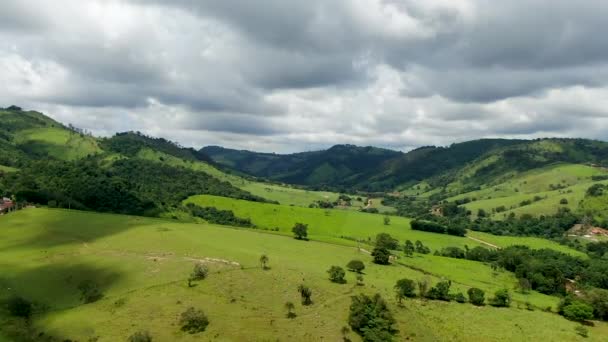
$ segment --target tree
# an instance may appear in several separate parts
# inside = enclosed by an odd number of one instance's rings
[[[7,305],[9,313],[13,316],[27,319],[31,316],[32,310],[32,303],[21,297],[15,296],[16,297],[11,297],[8,301]]]
[[[138,331],[130,336],[128,339],[129,342],[152,342],[152,338],[149,332],[147,331]]]
[[[348,269],[353,272],[360,273],[365,269],[365,265],[361,260],[353,259],[355,260],[351,260],[347,265],[347,269]]]
[[[307,235],[308,225],[306,224],[300,223],[296,223],[292,229],[293,234],[294,232],[294,237],[299,240],[307,240]]]
[[[487,217],[487,214],[485,210],[483,209],[479,209],[478,212],[477,216],[481,218],[483,218]]]
[[[490,300],[490,305],[497,307],[509,307],[511,303],[511,297],[508,290],[506,289],[496,290],[494,297]]]
[[[387,265],[389,264],[390,256],[391,255],[389,250],[385,248],[377,247],[375,248],[374,248],[372,252],[373,260],[374,263],[382,265]]]
[[[379,233],[376,237],[376,241],[375,246],[378,248],[384,248],[389,250],[393,250],[398,249],[398,247],[399,243],[397,239],[393,238],[390,234],[386,233]]]
[[[181,330],[189,333],[193,334],[205,331],[209,324],[209,320],[202,310],[198,310],[193,307],[191,307],[181,314],[180,321]]]
[[[458,293],[452,296],[452,297],[456,302],[461,303],[465,303],[467,300],[463,293],[462,292],[458,292]]]
[[[408,297],[415,297],[415,292],[416,284],[413,280],[407,279],[404,278],[397,281],[394,287],[394,289],[396,293],[396,297],[399,303],[401,303],[403,298]]]
[[[594,317],[593,312],[593,307],[587,304],[580,301],[575,301],[568,305],[563,308],[563,315],[568,319],[576,321],[583,321],[591,319]]]
[[[409,240],[406,240],[405,244],[404,245],[404,251],[405,255],[409,257],[413,256],[413,254],[415,250],[414,244]]]
[[[566,198],[562,198],[559,203],[561,204],[559,205],[567,205],[569,203],[567,199]]]
[[[289,301],[285,303],[285,309],[288,311],[286,317],[292,319],[296,317],[297,316],[294,311],[295,307],[294,303]]]
[[[484,305],[485,299],[485,292],[482,290],[478,288],[470,288],[467,292],[469,299],[469,300],[473,305],[480,306]]]
[[[298,292],[300,293],[303,306],[304,305],[311,305],[312,303],[311,296],[312,298],[312,290],[306,286],[302,284],[298,286]]]
[[[345,274],[345,272],[343,268],[339,266],[331,266],[329,270],[326,272],[329,274],[329,278],[332,282],[341,284],[346,283],[345,278],[344,280]]]
[[[365,342],[389,341],[393,341],[393,336],[398,332],[394,327],[395,321],[386,303],[380,295],[376,293],[372,298],[364,294],[351,297],[351,303],[348,321],[350,326],[353,331],[360,335]]]
[[[530,281],[526,278],[519,278],[517,283],[516,286],[521,292],[525,294],[529,293],[532,288]]]
[[[384,226],[385,225],[390,225],[390,221],[391,221],[389,216],[387,215],[385,215],[383,219]]]
[[[266,254],[262,254],[260,257],[259,261],[261,266],[263,270],[267,270],[268,269],[268,265],[269,259],[267,255]]]

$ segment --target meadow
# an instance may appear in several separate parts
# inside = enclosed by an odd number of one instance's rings
[[[0,218],[0,265],[3,271],[0,277],[0,301],[14,294],[36,301],[38,309],[32,320],[32,334],[74,340],[123,341],[136,330],[148,330],[156,341],[186,341],[203,340],[232,341],[255,340],[302,341],[341,340],[341,327],[346,325],[350,296],[360,293],[382,293],[398,322],[399,340],[434,341],[451,341],[578,340],[601,341],[608,333],[608,324],[598,322],[589,329],[589,339],[580,338],[574,330],[577,325],[553,313],[520,308],[525,300],[538,307],[555,306],[557,298],[537,294],[515,294],[516,303],[510,308],[476,307],[471,305],[412,299],[399,306],[394,298],[392,287],[397,279],[405,277],[418,280],[426,278],[433,283],[444,277],[453,280],[453,291],[464,291],[471,286],[477,286],[489,293],[504,287],[511,289],[516,279],[508,272],[495,272],[482,263],[417,254],[412,258],[401,257],[389,266],[374,265],[369,254],[352,247],[315,241],[299,241],[290,237],[249,229],[239,229],[203,224],[178,223],[166,220],[50,209],[28,209]],[[180,331],[177,322],[179,316],[189,305],[203,309],[211,322],[205,333],[190,335]],[[330,283],[326,271],[332,265],[343,265],[355,258],[365,261],[364,286],[355,286],[354,274],[347,273],[347,284]],[[76,286],[83,280],[96,281],[104,295],[99,301],[83,305]],[[209,277],[189,289],[186,279],[194,264],[199,261],[209,265]],[[0,340],[23,326],[0,310]],[[313,290],[313,305],[301,306],[296,288],[303,282]],[[296,303],[296,319],[286,319],[284,305],[287,300]],[[258,261],[261,254],[269,255],[269,270],[262,270]],[[350,340],[359,341],[359,337],[349,332]]]
[[[25,150],[35,155],[46,155],[63,160],[74,160],[102,152],[96,139],[92,137],[76,133],[62,128],[52,127],[47,127],[43,128],[38,128],[30,129],[18,132],[15,138],[15,143]]]

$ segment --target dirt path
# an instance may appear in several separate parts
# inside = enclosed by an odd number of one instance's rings
[[[500,249],[500,247],[495,245],[479,239],[468,236],[466,237],[468,238],[475,241],[497,249]]]

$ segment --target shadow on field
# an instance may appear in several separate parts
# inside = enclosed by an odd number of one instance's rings
[[[106,293],[115,283],[121,279],[124,275],[114,270],[83,263],[75,263],[73,264],[58,264],[41,266],[22,271],[7,269],[8,276],[1,280],[3,291],[0,302],[15,297],[20,297],[33,304],[33,309],[31,321],[35,324],[27,324],[27,320],[8,316],[8,312],[0,312],[0,322],[5,320],[1,314],[6,314],[6,323],[0,330],[16,340],[31,341],[68,341],[70,336],[51,336],[46,332],[34,328],[36,321],[55,311],[64,310],[104,300]]]
[[[28,233],[35,230],[35,234],[28,234],[28,238],[12,245],[5,245],[0,251],[7,251],[12,249],[27,248],[41,249],[70,244],[83,244],[86,248],[86,244],[107,236],[120,233],[132,228],[162,224],[163,220],[135,216],[107,214],[60,209],[27,209],[22,211],[8,215],[4,218],[5,222],[1,222],[0,227],[11,227],[8,229],[25,229]]]

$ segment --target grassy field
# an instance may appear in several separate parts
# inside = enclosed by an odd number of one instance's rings
[[[47,127],[49,128],[39,128],[21,131],[15,136],[15,143],[19,145],[24,149],[31,153],[49,155],[56,158],[64,160],[73,160],[102,152],[95,138],[78,134],[61,128]]]
[[[516,245],[524,245],[534,249],[553,249],[564,253],[583,258],[587,258],[586,254],[579,251],[549,240],[540,238],[532,237],[501,236],[494,235],[486,233],[473,231],[468,231],[467,236],[473,238],[480,240],[499,247],[506,247]]]
[[[229,228],[203,224],[183,224],[156,219],[43,209],[29,209],[0,218],[0,284],[5,291],[0,292],[0,300],[14,293],[35,301],[46,310],[37,311],[32,322],[32,331],[65,339],[84,341],[97,337],[102,341],[124,341],[133,332],[142,329],[149,330],[155,341],[192,341],[196,340],[239,341],[332,341],[341,340],[340,330],[346,323],[351,296],[361,292],[370,293],[380,292],[387,300],[398,322],[399,340],[434,341],[519,341],[523,340],[582,341],[573,331],[577,324],[551,313],[518,309],[518,303],[507,309],[408,299],[401,308],[393,298],[392,287],[396,280],[402,278],[437,280],[446,276],[454,281],[453,291],[464,291],[470,286],[478,286],[489,292],[505,287],[511,288],[516,279],[508,272],[493,272],[485,265],[469,261],[417,255],[413,258],[401,258],[391,266],[372,265],[369,255],[351,247],[312,241],[306,242],[253,230]],[[329,282],[325,271],[332,265],[344,265],[355,257],[366,262],[365,286],[355,286],[353,273],[347,274],[347,284],[341,285]],[[206,332],[198,335],[189,335],[179,331],[178,316],[190,305],[204,309],[211,322]],[[83,305],[76,287],[81,280],[93,280],[99,285],[105,297],[94,303]],[[187,288],[186,279],[195,261],[205,262],[211,270],[209,277],[192,288]],[[529,301],[538,306],[555,306],[556,298],[533,293],[525,297],[516,293],[517,302]],[[300,306],[296,287],[303,282],[313,289],[313,306]],[[19,327],[19,323],[6,317],[6,313],[0,309],[0,340]],[[602,341],[608,332],[606,323],[597,323],[590,330],[589,341]],[[286,301],[296,302],[297,319],[286,319],[283,306]],[[260,270],[258,259],[263,252],[269,256],[271,270]],[[353,341],[360,341],[352,332],[349,336]]]
[[[203,195],[188,198],[185,203],[194,203],[201,206],[211,206],[219,209],[232,210],[236,216],[251,219],[253,223],[259,227],[269,229],[277,228],[280,233],[291,235],[291,229],[297,222],[309,224],[309,238],[317,240],[333,242],[339,240],[343,243],[349,242],[340,238],[347,238],[353,240],[372,241],[378,233],[386,232],[399,239],[402,244],[407,238],[413,241],[420,240],[434,250],[446,246],[458,246],[462,247],[466,244],[473,246],[479,245],[474,241],[460,237],[411,230],[409,219],[392,215],[390,225],[384,225],[382,215],[335,209],[331,210],[315,209],[292,206],[270,204],[231,199],[223,197]]]

